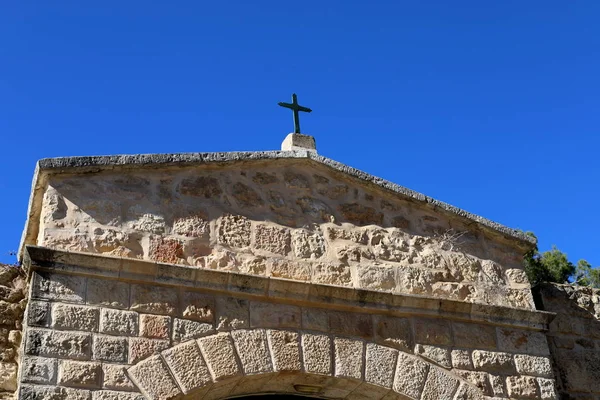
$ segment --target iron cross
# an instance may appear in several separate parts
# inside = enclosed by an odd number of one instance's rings
[[[300,133],[299,111],[311,113],[312,109],[306,107],[300,106],[297,101],[297,96],[294,92],[292,95],[292,103],[279,102],[278,105],[282,107],[288,108],[293,110],[294,129],[294,133]]]

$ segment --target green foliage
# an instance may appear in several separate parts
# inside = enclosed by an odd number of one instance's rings
[[[576,267],[576,274],[575,283],[580,285],[593,287],[596,288],[600,288],[600,268],[593,269],[591,265],[585,260],[579,260]]]

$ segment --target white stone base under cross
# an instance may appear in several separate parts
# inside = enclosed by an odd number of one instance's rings
[[[286,137],[282,143],[281,148],[282,151],[305,150],[312,151],[316,153],[316,144],[315,139],[313,136],[297,133],[289,133]]]

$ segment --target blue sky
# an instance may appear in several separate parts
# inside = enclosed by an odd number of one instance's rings
[[[24,224],[33,169],[38,158],[64,156],[133,153],[191,152],[278,149],[283,138],[292,130],[291,112],[277,107],[277,101],[289,101],[292,92],[298,93],[300,103],[314,110],[301,118],[303,131],[316,137],[319,153],[501,223],[537,233],[542,251],[555,244],[574,261],[584,257],[595,266],[600,266],[598,200],[600,196],[598,150],[600,146],[600,2],[594,1],[359,1],[131,1],[8,1],[3,2],[0,20],[0,110],[2,222],[0,233],[0,262],[14,261],[7,252],[16,250]]]

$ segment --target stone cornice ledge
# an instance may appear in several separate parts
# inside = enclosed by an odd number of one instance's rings
[[[39,270],[123,280],[141,283],[174,286],[187,289],[233,294],[237,296],[281,303],[290,303],[323,308],[323,307],[370,313],[382,313],[400,316],[417,315],[438,318],[445,318],[537,330],[546,330],[556,314],[542,311],[522,309],[413,295],[395,294],[384,292],[258,276],[228,271],[220,271],[201,268],[101,255],[58,250],[28,245],[24,253],[24,264],[30,271]]]

